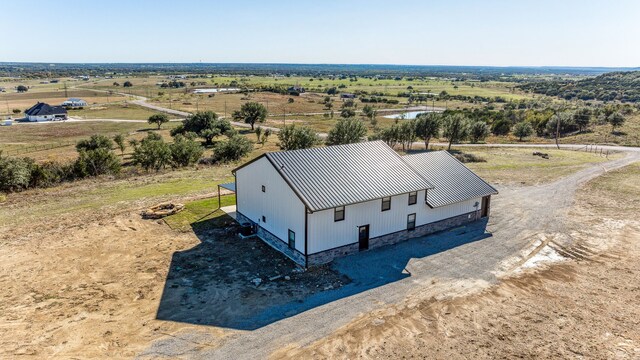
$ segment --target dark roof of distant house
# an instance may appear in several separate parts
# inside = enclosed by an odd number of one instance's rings
[[[55,115],[67,114],[67,110],[61,106],[51,106],[45,103],[39,102],[24,112],[27,114],[26,115],[32,116],[36,116]]]
[[[432,207],[439,207],[468,200],[498,193],[496,189],[491,186],[463,164],[457,159],[446,151],[436,151],[402,156],[404,160],[419,173],[430,182],[434,185],[434,189],[428,191],[427,200],[428,205]]]
[[[312,211],[317,211],[427,189],[432,189],[433,185],[406,163],[395,151],[382,141],[375,141],[325,147],[268,153],[260,157],[266,157],[308,208]],[[247,165],[248,163],[234,170],[234,172]]]

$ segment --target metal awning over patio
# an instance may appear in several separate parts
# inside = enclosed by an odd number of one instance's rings
[[[235,182],[232,183],[218,184],[218,209],[222,208],[221,207],[221,189],[224,189],[230,191],[234,193],[236,192],[236,189]]]
[[[228,190],[235,193],[236,191],[235,183],[236,182],[232,183],[219,184],[218,187],[221,188]]]

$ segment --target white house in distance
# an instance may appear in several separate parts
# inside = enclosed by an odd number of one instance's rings
[[[78,98],[69,98],[68,100],[64,101],[60,106],[74,108],[79,108],[87,106],[87,102],[85,100]]]
[[[235,184],[227,184],[236,194],[236,215],[240,224],[252,224],[261,239],[302,266],[307,267],[329,262],[336,257],[425,235],[478,220],[489,215],[490,197],[498,192],[447,152],[429,152],[401,157],[383,141],[368,142],[309,149],[267,153],[235,169]]]
[[[32,122],[48,121],[59,120],[66,120],[67,116],[67,111],[64,107],[60,106],[51,106],[45,103],[39,102],[37,104],[25,111],[26,119]]]

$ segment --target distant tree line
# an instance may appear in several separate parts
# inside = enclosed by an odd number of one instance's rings
[[[531,82],[519,85],[518,88],[527,91],[542,94],[549,96],[556,96],[568,100],[584,100],[615,101],[635,103],[640,102],[640,71],[633,71],[631,72],[616,72],[608,73],[595,77],[577,81],[567,80],[545,81],[539,81]]]

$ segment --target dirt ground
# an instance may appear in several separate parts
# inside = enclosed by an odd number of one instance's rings
[[[80,224],[71,217],[58,219],[57,224],[34,223],[37,234],[25,228],[4,231],[0,245],[0,359],[30,354],[35,357],[125,358],[135,357],[151,342],[167,335],[176,336],[181,330],[197,324],[214,325],[197,330],[210,345],[220,341],[229,333],[221,327],[250,328],[264,309],[278,302],[285,303],[294,298],[304,298],[316,292],[339,287],[349,280],[324,267],[305,273],[298,271],[295,265],[257,239],[237,240],[234,235],[236,229],[231,220],[229,229],[211,229],[199,225],[197,233],[172,231],[162,221],[142,220],[137,213],[87,215]]]
[[[508,276],[498,284],[478,294],[445,300],[412,301],[363,316],[328,337],[303,348],[282,349],[273,354],[272,358],[403,359],[447,358],[451,359],[544,358],[638,359],[640,354],[640,222],[637,218],[640,207],[640,185],[637,181],[640,168],[637,164],[593,180],[579,191],[570,214],[572,245],[558,249],[566,260],[539,270],[526,270],[515,276]]]

